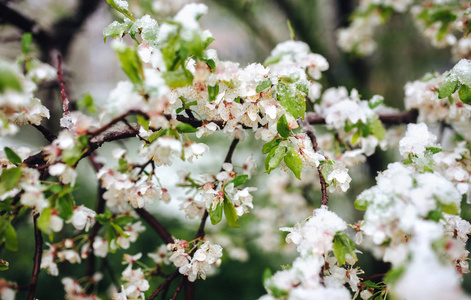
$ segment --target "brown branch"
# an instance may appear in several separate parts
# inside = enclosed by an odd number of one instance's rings
[[[69,102],[66,96],[65,86],[62,74],[62,65],[61,56],[59,55],[57,55],[58,66],[57,67],[57,74],[59,79],[61,90],[61,94],[63,103],[63,107],[64,115],[68,115],[69,113]]]
[[[319,152],[319,148],[318,146],[316,137],[314,133],[314,128],[310,125],[308,120],[306,118],[303,122],[303,120],[298,120],[298,121],[304,129],[306,133],[309,137],[310,138],[315,152]],[[321,169],[321,165],[317,166],[321,187],[322,198],[321,203],[323,205],[327,205],[328,203],[327,186],[324,176],[322,174]]]
[[[42,234],[37,225],[37,219],[39,218],[39,214],[36,214],[33,218],[34,227],[35,245],[35,251],[33,261],[34,262],[32,275],[29,287],[30,292],[27,299],[30,300],[34,300],[40,268],[42,256],[42,252],[43,242]]]
[[[45,127],[41,125],[30,124],[35,128],[40,132],[41,132],[45,139],[50,143],[52,143],[57,137],[57,136]]]
[[[194,300],[194,284],[191,282],[186,278],[185,282],[184,280],[185,299],[188,300]]]
[[[135,210],[139,215],[142,218],[148,223],[161,238],[166,244],[173,243],[174,243],[174,240],[172,236],[163,225],[159,223],[155,217],[151,215],[148,211],[142,208],[135,208]]]
[[[172,300],[176,300],[176,298],[178,295],[183,285],[186,278],[187,277],[182,276],[176,289],[171,299]]]
[[[169,276],[152,294],[149,298],[148,300],[152,300],[156,298],[159,293],[168,285],[179,275],[179,270],[177,269],[171,274]]]

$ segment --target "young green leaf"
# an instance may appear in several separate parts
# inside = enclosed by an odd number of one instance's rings
[[[303,166],[302,161],[300,154],[296,151],[292,145],[288,145],[286,154],[284,157],[284,161],[290,170],[293,172],[297,179],[301,180],[301,177],[300,177]]]
[[[24,33],[22,36],[21,41],[22,54],[27,55],[30,53],[35,50],[35,48],[33,42],[32,34],[30,33]]]
[[[128,8],[128,3],[125,1],[118,1],[118,2],[115,0],[106,0],[107,3],[116,10],[122,14],[126,17],[132,20],[132,21],[136,21],[135,19],[129,11]]]
[[[147,118],[141,115],[138,115],[136,116],[138,124],[144,128],[144,129],[148,131],[149,129],[150,120]]]
[[[215,225],[219,223],[222,219],[223,209],[223,203],[219,203],[213,211],[212,206],[212,204],[209,213],[210,219],[212,224]]]
[[[219,92],[219,85],[217,84],[216,84],[213,86],[208,85],[207,87],[208,93],[208,98],[209,102],[211,102],[215,100]]]
[[[57,200],[56,207],[59,211],[59,217],[66,221],[70,219],[72,217],[75,204],[74,200],[71,194],[69,193],[64,195]]]
[[[285,151],[286,147],[284,146],[279,146],[277,147],[272,149],[267,157],[265,161],[265,164],[266,172],[269,173],[274,169],[277,168],[283,159],[285,155]]]
[[[4,147],[4,151],[9,161],[14,164],[17,165],[21,164],[22,162],[21,158],[10,148],[8,147]]]
[[[445,98],[449,96],[455,92],[458,89],[459,85],[458,80],[455,79],[453,80],[449,78],[447,78],[442,84],[438,91],[438,98],[441,99]]]
[[[12,223],[8,223],[7,227],[4,233],[5,241],[5,245],[8,250],[13,251],[18,251],[18,241],[17,234],[14,228],[11,224]]]
[[[335,257],[336,257],[339,264],[339,265],[343,265],[344,264],[346,259],[346,255],[348,254],[354,258],[356,261],[357,257],[355,251],[355,246],[354,244],[346,234],[342,232],[337,232],[335,236],[334,237],[334,243],[333,248]]]
[[[290,134],[290,131],[288,123],[286,117],[286,115],[282,115],[279,119],[277,123],[277,130],[280,135],[285,138],[288,138]]]
[[[184,123],[178,123],[176,126],[176,128],[179,132],[184,133],[192,133],[197,131],[197,129],[192,126],[192,125]]]
[[[460,98],[463,102],[467,104],[471,104],[471,88],[467,85],[464,84],[460,86],[459,93],[458,93]]]
[[[238,217],[236,210],[234,206],[225,193],[224,198],[224,213],[226,217],[227,222],[229,226],[237,228],[239,227],[239,225],[237,221]]]
[[[14,188],[20,179],[21,177],[21,168],[19,167],[14,167],[16,168],[4,169],[1,174],[0,179],[0,194],[2,194]]]
[[[262,153],[265,154],[269,153],[273,148],[278,147],[278,146],[282,140],[281,138],[277,137],[271,141],[264,144],[262,148]]]
[[[52,212],[51,207],[47,207],[49,208],[45,208],[41,213],[37,221],[37,227],[42,231],[46,233],[50,232],[49,231],[50,226],[50,222],[51,212]]]
[[[93,97],[88,93],[87,93],[85,94],[84,94],[81,100],[77,102],[77,104],[79,107],[84,109],[93,114],[96,113],[96,108],[95,106]]]
[[[258,85],[256,88],[256,93],[260,93],[261,92],[272,85],[272,83],[270,79],[268,79],[270,78],[266,79],[260,83]]]
[[[227,183],[228,184],[233,183],[235,188],[236,187],[239,186],[245,183],[248,179],[248,175],[239,175]]]
[[[380,140],[380,141],[384,139],[386,135],[386,131],[381,121],[377,118],[375,118],[371,123],[369,127],[370,130],[373,135]]]
[[[138,55],[136,50],[130,47],[126,46],[115,47],[122,69],[134,85],[142,86],[144,76],[142,63]]]
[[[278,82],[276,94],[277,94],[277,99],[286,111],[290,113],[295,119],[299,117],[303,119],[305,114],[306,109],[306,105],[304,97],[296,88],[296,86],[292,84],[286,84],[282,82]]]
[[[163,77],[165,80],[168,86],[172,88],[182,87],[193,84],[193,77],[192,73],[185,69],[181,68],[180,69],[173,71],[168,71],[164,73],[163,72]]]

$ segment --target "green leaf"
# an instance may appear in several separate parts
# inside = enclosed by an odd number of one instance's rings
[[[197,129],[192,126],[192,125],[185,123],[179,123],[176,125],[176,129],[180,132],[183,133],[190,133],[197,132]]]
[[[204,61],[207,63],[206,64],[210,67],[211,71],[215,71],[216,67],[216,64],[214,60],[212,59],[208,59]]]
[[[228,225],[232,227],[237,228],[239,227],[239,225],[237,221],[238,217],[236,210],[234,206],[227,196],[226,192],[224,195],[224,214],[225,214]]]
[[[442,151],[442,149],[437,147],[426,147],[426,150],[432,152],[430,153],[434,154],[438,153]]]
[[[296,151],[292,145],[288,145],[286,154],[284,157],[284,161],[290,170],[293,172],[297,179],[301,180],[301,177],[300,177],[303,166],[302,161],[300,154]]]
[[[146,130],[148,131],[149,129],[150,120],[147,118],[141,115],[137,115],[136,117],[137,119],[137,123],[141,126]]]
[[[274,169],[277,168],[283,159],[285,155],[285,151],[286,147],[284,146],[277,146],[271,150],[265,161],[265,164],[266,172],[269,173]]]
[[[357,258],[355,251],[355,246],[353,242],[351,240],[345,233],[341,232],[337,232],[335,236],[334,237],[334,243],[333,248],[334,254],[338,261],[339,265],[343,265],[345,263],[346,257],[347,254],[351,255],[354,259],[358,259]]]
[[[372,109],[374,109],[379,106],[384,102],[384,97],[378,95],[374,95],[368,102],[368,106]]]
[[[107,228],[107,234],[106,234],[108,245],[109,248],[111,253],[115,253],[117,249],[113,248],[115,247],[110,247],[110,245],[112,241],[117,239],[118,236],[116,231],[112,226],[108,225]]]
[[[219,85],[217,84],[214,85],[216,86],[207,86],[208,94],[208,98],[209,102],[210,102],[214,101],[219,93]]]
[[[22,36],[21,41],[22,54],[27,55],[30,53],[35,50],[35,48],[33,42],[32,34],[30,33],[24,33]]]
[[[260,93],[261,92],[272,85],[272,83],[270,79],[269,78],[265,80],[258,84],[258,86],[256,88],[256,93]]]
[[[384,139],[386,135],[386,131],[381,121],[377,118],[375,118],[371,123],[369,127],[370,130],[373,135],[380,140],[380,141]]]
[[[306,109],[306,105],[304,97],[296,88],[294,84],[286,84],[280,81],[277,86],[277,99],[286,111],[288,112],[295,118],[301,117],[303,120],[305,113]]]
[[[286,115],[282,115],[279,119],[277,123],[277,130],[280,135],[285,138],[288,138],[290,135],[290,131],[288,123],[286,117]]]
[[[458,80],[454,79],[455,80],[452,80],[448,77],[442,84],[438,91],[438,98],[441,99],[446,98],[455,92],[458,88],[459,87]]]
[[[10,148],[8,147],[4,147],[4,151],[9,161],[14,164],[17,165],[21,164],[22,162],[21,158]]]
[[[79,161],[82,156],[82,147],[81,147],[78,145],[76,145],[76,146],[70,149],[66,149],[62,151],[61,160],[69,166],[73,166],[74,165]]]
[[[262,281],[265,288],[265,289],[269,289],[267,287],[267,280],[271,278],[273,276],[271,271],[268,267],[266,268],[265,269],[263,273],[262,280]]]
[[[154,142],[158,138],[167,134],[168,133],[168,129],[161,129],[161,130],[154,132],[147,138],[147,141],[150,143]]]
[[[118,235],[123,237],[125,238],[129,238],[129,235],[124,232],[122,228],[113,222],[110,222],[110,224],[113,228],[118,234]]]
[[[122,69],[134,85],[142,86],[144,76],[142,63],[138,55],[136,50],[130,47],[126,46],[120,46],[115,47]]]
[[[74,199],[73,198],[70,193],[68,193],[59,198],[56,204],[56,207],[59,211],[59,217],[66,221],[70,219],[72,217],[74,209],[75,203]]]
[[[45,208],[41,213],[37,221],[37,227],[42,231],[46,233],[49,232],[50,224],[50,219],[52,210],[51,207],[47,207],[49,208]]]
[[[0,259],[0,271],[4,271],[9,269],[9,263],[7,261]]]
[[[354,203],[354,207],[359,210],[364,211],[365,211],[369,204],[367,200],[361,198],[357,198]]]
[[[127,8],[127,4],[126,6],[122,5],[123,1],[116,2],[115,0],[106,0],[107,3],[116,10],[122,14],[126,17],[132,20],[132,21],[136,21],[134,17],[132,15]]]
[[[0,177],[0,194],[2,194],[11,190],[16,186],[21,177],[21,168],[19,167],[14,167],[16,168],[4,169]]]
[[[95,216],[95,220],[97,221],[102,225],[104,225],[110,222],[110,218],[106,216],[103,214],[98,214]]]
[[[128,162],[124,158],[120,158],[118,162],[118,167],[117,171],[123,174],[127,172],[129,168]]]
[[[362,282],[364,286],[368,287],[366,288],[380,289],[383,287],[369,280],[367,280]]]
[[[104,39],[104,43],[108,37],[122,37],[124,33],[132,24],[132,22],[128,21],[129,22],[119,23],[118,21],[114,21],[103,30]]]
[[[81,100],[77,102],[77,105],[80,107],[78,108],[82,108],[93,114],[96,113],[96,108],[95,106],[93,97],[88,93],[84,94]]]
[[[405,266],[399,266],[388,271],[384,277],[384,281],[387,285],[391,285],[395,283],[401,277],[405,270]]]
[[[231,183],[233,183],[235,188],[236,187],[239,186],[245,183],[248,179],[248,175],[239,175],[227,183],[227,185]]]
[[[113,222],[114,223],[120,226],[124,226],[132,222],[135,218],[132,216],[121,216],[114,219]]]
[[[445,213],[453,215],[459,215],[459,208],[456,204],[452,202],[453,203],[445,203],[441,202],[442,207],[442,211]]]
[[[85,135],[80,135],[77,140],[78,140],[79,144],[84,147],[88,146],[89,144],[89,139],[87,134],[83,134]]]
[[[353,134],[352,139],[352,144],[355,144],[357,142],[361,135],[360,129],[356,129],[358,130]]]
[[[468,85],[462,84],[459,90],[459,96],[463,103],[467,104],[471,104],[471,89]]]
[[[188,70],[181,68],[179,69],[174,71],[170,71],[163,73],[163,77],[170,88],[184,87],[185,86],[194,84],[193,83],[193,75]]]
[[[8,223],[7,227],[4,233],[5,241],[5,245],[8,250],[13,251],[18,251],[18,243],[17,234],[14,228],[11,224],[12,223]]]
[[[277,137],[276,136],[273,140],[264,144],[262,149],[262,153],[265,154],[269,153],[273,148],[278,147],[278,146],[282,140],[281,138]]]
[[[212,206],[213,205],[211,205],[209,213],[210,219],[212,224],[215,225],[219,223],[222,219],[223,211],[223,203],[219,203],[213,211]]]
[[[7,89],[10,89],[21,92],[22,90],[22,85],[17,75],[12,69],[10,66],[4,63],[0,63],[0,94],[4,93]]]

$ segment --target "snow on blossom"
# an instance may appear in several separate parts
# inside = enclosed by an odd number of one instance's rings
[[[423,123],[417,124],[409,124],[405,135],[403,139],[399,143],[399,150],[401,155],[406,158],[408,154],[420,155],[424,153],[427,147],[435,147],[436,136],[431,133],[428,129],[427,125]]]
[[[169,137],[161,137],[152,143],[141,148],[140,154],[149,159],[154,160],[157,166],[166,165],[171,165],[173,162],[173,157],[181,157],[182,151],[183,150],[181,142],[173,138]]]
[[[316,254],[323,254],[331,250],[332,250],[332,244],[333,238],[336,232],[345,230],[347,227],[345,222],[334,213],[328,210],[327,206],[323,206],[319,209],[314,210],[312,217],[307,220],[304,224],[296,224],[293,228],[284,227],[279,230],[291,232],[286,237],[286,242],[296,244],[298,251],[301,255],[305,255],[309,253]]]

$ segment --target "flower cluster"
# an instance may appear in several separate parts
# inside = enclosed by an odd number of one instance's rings
[[[213,265],[219,266],[221,262],[222,252],[222,247],[216,244],[212,244],[211,242],[207,241],[199,245],[194,246],[190,252],[186,250],[190,245],[187,241],[181,240],[175,240],[175,243],[168,244],[167,247],[172,253],[169,259],[175,266],[179,268],[179,272],[184,275],[188,276],[188,280],[192,282],[196,280],[197,278],[206,279],[206,274],[211,271],[212,264]]]

